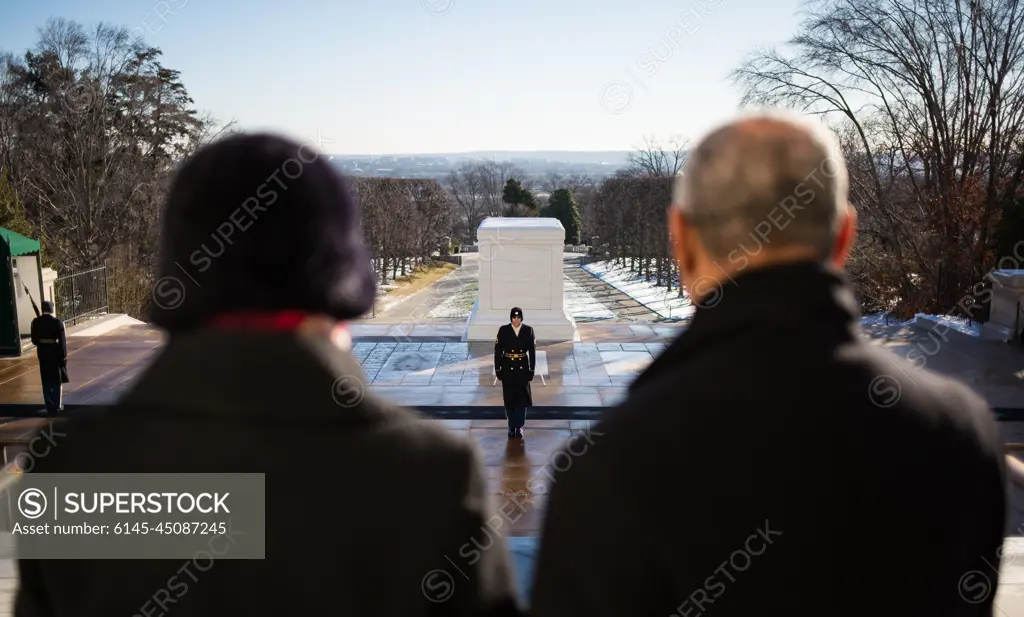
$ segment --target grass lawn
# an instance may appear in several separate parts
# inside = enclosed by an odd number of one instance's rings
[[[389,284],[399,286],[395,289],[392,289],[384,296],[378,298],[376,312],[379,313],[403,299],[422,290],[432,284],[458,267],[456,264],[445,262],[433,262],[435,264],[418,268],[405,276],[397,278]]]

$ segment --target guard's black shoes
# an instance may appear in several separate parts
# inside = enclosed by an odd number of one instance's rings
[[[510,429],[508,432],[508,438],[511,439],[512,439],[516,437],[516,433],[514,430]]]
[[[515,437],[519,439],[521,439],[524,437],[522,428],[518,428],[516,429],[515,430]]]

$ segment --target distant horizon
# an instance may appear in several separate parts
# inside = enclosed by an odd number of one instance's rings
[[[585,154],[589,155],[606,154],[631,154],[638,150],[607,150],[601,149],[597,150],[575,149],[506,149],[464,150],[445,152],[375,152],[341,153],[325,150],[324,153],[336,157],[349,157],[372,156],[384,157],[391,156],[425,156],[448,157],[459,155],[491,155],[514,154],[532,154],[536,155],[557,154]]]

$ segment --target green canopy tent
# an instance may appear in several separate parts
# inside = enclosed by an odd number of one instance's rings
[[[40,294],[44,288],[42,276],[41,249],[40,242],[8,229],[0,227],[0,263],[0,355],[22,355],[22,346],[17,301],[18,295],[15,288],[14,271],[14,258],[35,254]],[[39,298],[37,306],[43,299]]]

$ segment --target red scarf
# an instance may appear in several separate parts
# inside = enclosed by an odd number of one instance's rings
[[[245,311],[228,313],[217,316],[211,321],[211,325],[221,327],[240,328],[258,330],[283,331],[295,331],[312,315],[303,311],[295,310],[284,310],[275,312]]]

